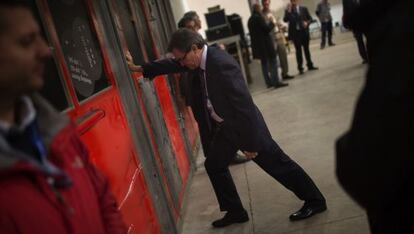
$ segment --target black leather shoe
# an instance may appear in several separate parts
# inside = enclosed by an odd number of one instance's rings
[[[304,74],[304,70],[302,69],[300,70],[299,71],[300,76],[301,75]]]
[[[313,70],[317,70],[320,68],[313,66],[308,68],[309,71]]]
[[[213,222],[212,225],[217,228],[224,227],[236,223],[243,223],[249,221],[249,218],[247,213],[245,210],[241,212],[227,212],[224,216],[224,217]]]
[[[244,155],[237,153],[236,153],[234,158],[232,159],[231,164],[240,164],[251,160],[252,159],[248,158]]]
[[[290,75],[286,74],[288,75],[286,75],[282,77],[284,81],[285,80],[292,79],[295,77]]]
[[[276,88],[279,88],[288,86],[288,83],[279,82],[273,86]]]
[[[326,203],[316,204],[310,205],[305,203],[305,205],[299,210],[291,215],[290,215],[289,219],[292,221],[296,221],[305,219],[310,217],[318,213],[320,213],[326,210],[327,208]]]

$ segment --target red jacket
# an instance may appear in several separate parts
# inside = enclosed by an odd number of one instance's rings
[[[117,207],[116,202],[109,189],[107,181],[102,175],[88,160],[88,153],[79,138],[74,125],[54,110],[40,98],[34,98],[40,130],[48,150],[48,161],[67,175],[50,173],[42,167],[24,158],[24,154],[10,148],[0,135],[0,233],[27,233],[58,234],[62,233],[77,234],[126,233],[126,229]]]

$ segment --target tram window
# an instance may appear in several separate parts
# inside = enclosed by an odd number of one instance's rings
[[[128,0],[123,0],[121,1],[117,1],[117,5],[118,15],[122,28],[129,50],[131,53],[135,61],[134,62],[138,64],[144,64],[145,62],[144,56],[143,56],[141,47],[139,42],[138,35],[134,26],[132,14],[128,3]]]
[[[148,57],[149,60],[152,61],[156,59],[157,59],[157,57],[153,48],[151,33],[148,28],[146,18],[143,10],[141,4],[138,4],[140,3],[134,1],[134,3],[136,7],[135,8],[137,11],[138,21],[138,25],[139,29],[142,33],[141,32],[142,37]]]
[[[61,111],[65,110],[69,108],[69,104],[65,90],[63,81],[59,75],[55,61],[51,59],[46,62],[45,68],[44,81],[44,86],[40,92],[42,96],[48,100],[57,110]],[[37,6],[33,3],[31,3],[32,12],[33,12],[36,19],[41,28],[42,35],[47,42],[45,31],[43,26]]]
[[[159,12],[159,8],[154,0],[150,0],[149,2],[148,0],[148,6],[149,10],[151,30],[153,31],[155,39],[155,42],[161,54],[163,54],[167,52],[167,46],[168,42],[165,34],[165,30],[164,26],[161,21],[162,19],[160,16]]]
[[[102,55],[97,38],[90,26],[90,22],[84,1],[80,0],[48,0],[48,3],[63,52],[65,59],[78,100],[81,101],[104,89],[110,85],[104,71]]]

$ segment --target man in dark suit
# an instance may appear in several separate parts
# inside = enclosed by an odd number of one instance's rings
[[[357,42],[358,48],[359,53],[363,61],[362,63],[365,64],[368,62],[368,58],[366,42],[365,44],[364,40],[364,36],[366,39],[366,35],[362,32],[354,28],[353,27],[355,19],[354,15],[357,11],[358,7],[359,9],[360,0],[343,0],[343,15],[342,19],[344,27],[353,31],[354,36]]]
[[[289,37],[293,42],[295,47],[296,53],[296,57],[299,73],[303,74],[304,71],[303,64],[302,47],[304,52],[307,63],[308,70],[317,70],[318,68],[314,66],[313,61],[312,63],[309,47],[310,36],[309,33],[309,26],[312,20],[312,19],[307,8],[302,6],[297,5],[298,0],[291,0],[291,3],[287,7],[284,17],[284,21],[289,23]]]
[[[183,97],[186,105],[191,107],[193,111],[199,108],[199,103],[195,102],[193,96],[199,95],[200,91],[198,90],[200,86],[198,74],[187,72],[182,72],[179,82],[180,86],[180,93]],[[182,17],[178,23],[178,28],[186,28],[195,32],[196,32],[200,29],[198,25],[201,25],[200,22],[195,22],[200,19],[197,14],[193,11],[189,11]],[[155,63],[149,64],[147,66],[147,70],[150,74],[152,70],[157,70],[162,68],[166,69],[165,74],[173,73],[175,69],[175,66],[170,66],[171,62],[168,58],[164,60],[159,60]],[[208,142],[211,134],[209,130],[204,128],[205,124],[198,124],[202,146],[202,150],[204,151],[204,155],[206,155],[205,148],[206,150],[206,142]],[[251,160],[241,153],[235,153],[234,157],[231,163],[236,164],[245,163]],[[198,123],[205,122],[204,115],[199,116],[199,112],[193,112],[195,118]],[[214,46],[224,49],[224,45],[215,44]],[[140,69],[139,72],[143,72]],[[162,67],[157,67],[159,65]]]
[[[237,150],[241,150],[270,175],[294,193],[297,197],[305,202],[302,208],[290,216],[291,221],[304,219],[327,209],[324,197],[312,180],[301,167],[289,158],[272,138],[260,112],[255,105],[244,81],[240,67],[230,54],[215,47],[208,47],[203,39],[198,33],[185,29],[180,29],[172,35],[169,47],[175,58],[174,60],[162,60],[160,65],[154,62],[140,66],[129,64],[132,70],[143,70],[145,77],[152,77],[171,71],[171,67],[175,67],[175,72],[186,71],[197,74],[198,79],[193,81],[198,83],[199,87],[194,86],[195,115],[202,118],[202,121],[197,120],[201,128],[208,130],[211,134],[204,139],[206,156],[205,167],[212,184],[222,211],[227,211],[224,217],[212,223],[214,227],[223,227],[235,223],[245,222],[249,220],[248,215],[243,206],[228,168],[230,162]]]
[[[414,219],[413,186],[414,156],[414,72],[411,59],[414,49],[414,26],[408,23],[412,17],[413,1],[409,0],[361,0],[360,5],[349,20],[349,26],[360,32],[366,33],[368,42],[368,71],[366,76],[367,80],[357,103],[351,128],[348,132],[337,141],[337,174],[339,181],[346,191],[366,210],[372,234],[398,234],[413,233],[412,223]],[[404,49],[398,48],[402,44]]]

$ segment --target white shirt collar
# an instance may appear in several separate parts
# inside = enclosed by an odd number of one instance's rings
[[[203,49],[202,55],[200,63],[200,68],[205,71],[206,69],[207,53],[208,47],[209,46],[205,45],[204,44]]]
[[[17,131],[22,132],[29,124],[33,122],[36,116],[36,111],[34,107],[33,103],[29,97],[28,96],[24,96],[20,98],[21,105],[18,110],[16,110],[20,118],[18,122],[19,122],[19,124],[14,126],[11,124],[7,122],[0,120],[0,131],[7,132],[12,128],[15,128]]]

